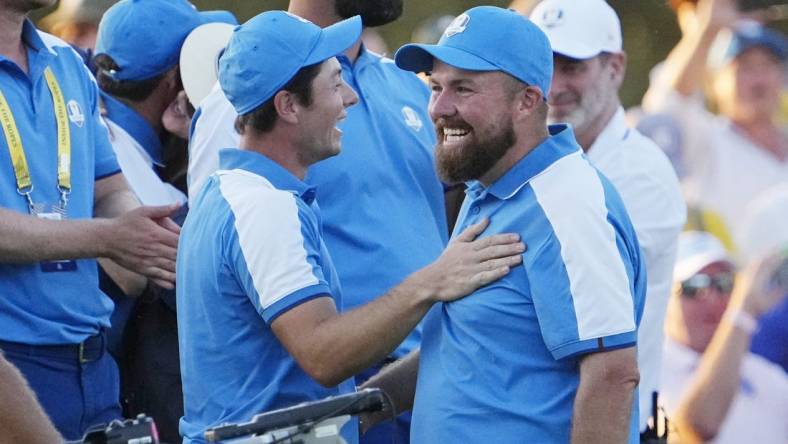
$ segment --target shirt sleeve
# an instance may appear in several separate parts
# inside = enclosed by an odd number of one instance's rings
[[[561,183],[562,177],[548,176],[532,180],[532,186],[542,213],[534,217],[532,232],[538,233],[525,238],[531,252],[524,255],[524,264],[528,278],[531,295],[544,341],[555,358],[560,359],[584,353],[634,345],[636,341],[635,276],[633,262],[639,261],[639,257],[631,257],[629,245],[613,223],[605,202],[606,189],[598,178],[579,179],[582,187],[570,187]],[[572,173],[578,175],[595,175],[596,171],[591,168],[583,168]]]
[[[221,183],[222,193],[230,204],[234,218],[233,226],[227,230],[225,242],[227,261],[240,285],[265,322],[270,324],[276,317],[299,304],[318,297],[331,295],[321,264],[321,249],[316,220],[306,207],[299,208],[295,197],[288,192],[271,193],[265,196],[256,195],[252,192],[234,189],[240,185],[230,177],[224,176]],[[267,201],[265,205],[259,204],[263,198]]]

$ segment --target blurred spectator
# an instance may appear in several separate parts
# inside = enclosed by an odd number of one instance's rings
[[[788,376],[780,367],[748,351],[751,336],[757,327],[757,319],[784,297],[788,289],[775,285],[772,276],[785,256],[773,257],[750,266],[739,277],[734,277],[735,267],[721,243],[709,233],[692,231],[681,234],[674,278],[674,294],[671,299],[666,322],[667,336],[662,373],[661,399],[678,432],[681,444],[690,444],[694,442],[780,444],[788,443]]]
[[[743,208],[761,192],[788,179],[788,138],[776,122],[788,53],[788,44],[783,36],[752,21],[742,21],[745,15],[737,10],[735,0],[699,0],[696,5],[692,2],[679,2],[677,11],[683,34],[680,41],[654,76],[643,103],[644,111],[670,114],[681,127],[683,139],[681,160],[688,171],[683,185],[685,196],[690,204],[704,211],[711,211],[719,215],[735,246],[742,246]],[[700,87],[708,66],[712,72],[710,95],[719,112],[719,116],[713,116],[704,106]]]
[[[39,24],[43,30],[59,37],[69,43],[85,50],[93,50],[96,42],[99,23],[103,15],[117,0],[60,0],[58,7],[55,11],[41,19]]]
[[[650,140],[627,126],[618,93],[626,71],[626,55],[623,51],[620,21],[616,13],[604,0],[547,0],[537,4],[530,17],[548,36],[553,50],[554,70],[549,99],[548,120],[552,123],[567,122],[571,124],[578,141],[591,163],[605,174],[620,193],[637,234],[648,272],[648,283],[645,309],[638,333],[638,364],[640,372],[640,431],[645,431],[652,408],[652,393],[657,390],[662,348],[664,318],[671,285],[678,235],[685,222],[686,211],[678,180],[665,154]]]
[[[788,184],[781,184],[760,194],[758,198],[748,205],[745,212],[746,216],[744,224],[744,241],[742,245],[742,253],[745,258],[752,260],[772,250],[788,248],[788,189]],[[788,299],[764,315],[759,324],[759,329],[752,341],[752,351],[780,365],[788,372]]]

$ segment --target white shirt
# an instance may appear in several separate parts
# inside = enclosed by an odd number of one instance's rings
[[[111,143],[122,171],[131,189],[143,205],[150,205],[154,206],[167,205],[174,203],[185,204],[186,196],[172,185],[161,180],[153,169],[153,163],[151,157],[137,141],[127,132],[117,124],[108,119],[105,119],[109,130]]]
[[[749,353],[742,360],[740,389],[735,397],[719,432],[712,443],[717,444],[785,444],[788,440],[788,375],[778,366],[759,356]],[[660,402],[664,407],[669,418],[674,414],[678,403],[695,373],[701,355],[669,338],[665,342],[665,348],[661,379]]]
[[[194,117],[200,121],[199,125],[193,124],[189,144],[189,153],[187,177],[189,200],[193,201],[210,175],[218,170],[219,162],[218,152],[222,148],[238,147],[240,136],[234,129],[234,124],[237,114],[231,103],[225,96],[217,81],[211,92],[204,98],[199,107],[199,112]]]
[[[651,393],[658,389],[665,313],[672,283],[672,273],[677,250],[678,236],[686,220],[686,209],[677,177],[669,160],[655,144],[636,130],[627,127],[623,108],[619,108],[606,127],[588,150],[587,157],[613,184],[621,196],[632,222],[645,258],[647,273],[647,292],[643,316],[638,330],[638,362],[640,370],[640,426],[642,431],[651,413]]]
[[[682,131],[683,142],[681,150],[681,161],[687,173],[684,183],[684,192],[688,202],[719,214],[737,246],[744,245],[743,233],[744,211],[747,204],[762,192],[780,183],[788,181],[788,161],[781,161],[743,135],[729,119],[714,115],[706,110],[699,96],[685,97],[674,90],[656,83],[650,89],[643,103],[645,110],[652,113],[661,112],[673,116]]]

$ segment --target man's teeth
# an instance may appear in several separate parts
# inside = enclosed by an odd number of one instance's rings
[[[446,128],[443,129],[444,137],[445,142],[455,142],[459,141],[469,133],[469,131],[464,129]]]

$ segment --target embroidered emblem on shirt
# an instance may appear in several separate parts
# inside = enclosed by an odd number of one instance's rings
[[[74,100],[70,100],[67,104],[68,116],[70,121],[78,127],[82,127],[85,121],[85,117],[78,103]]]
[[[417,132],[423,127],[423,123],[421,119],[418,115],[413,109],[408,106],[404,106],[401,111],[404,118],[405,124],[412,129]]]
[[[442,37],[447,38],[465,31],[470,20],[470,17],[466,14],[461,14],[454,19],[446,29]]]

